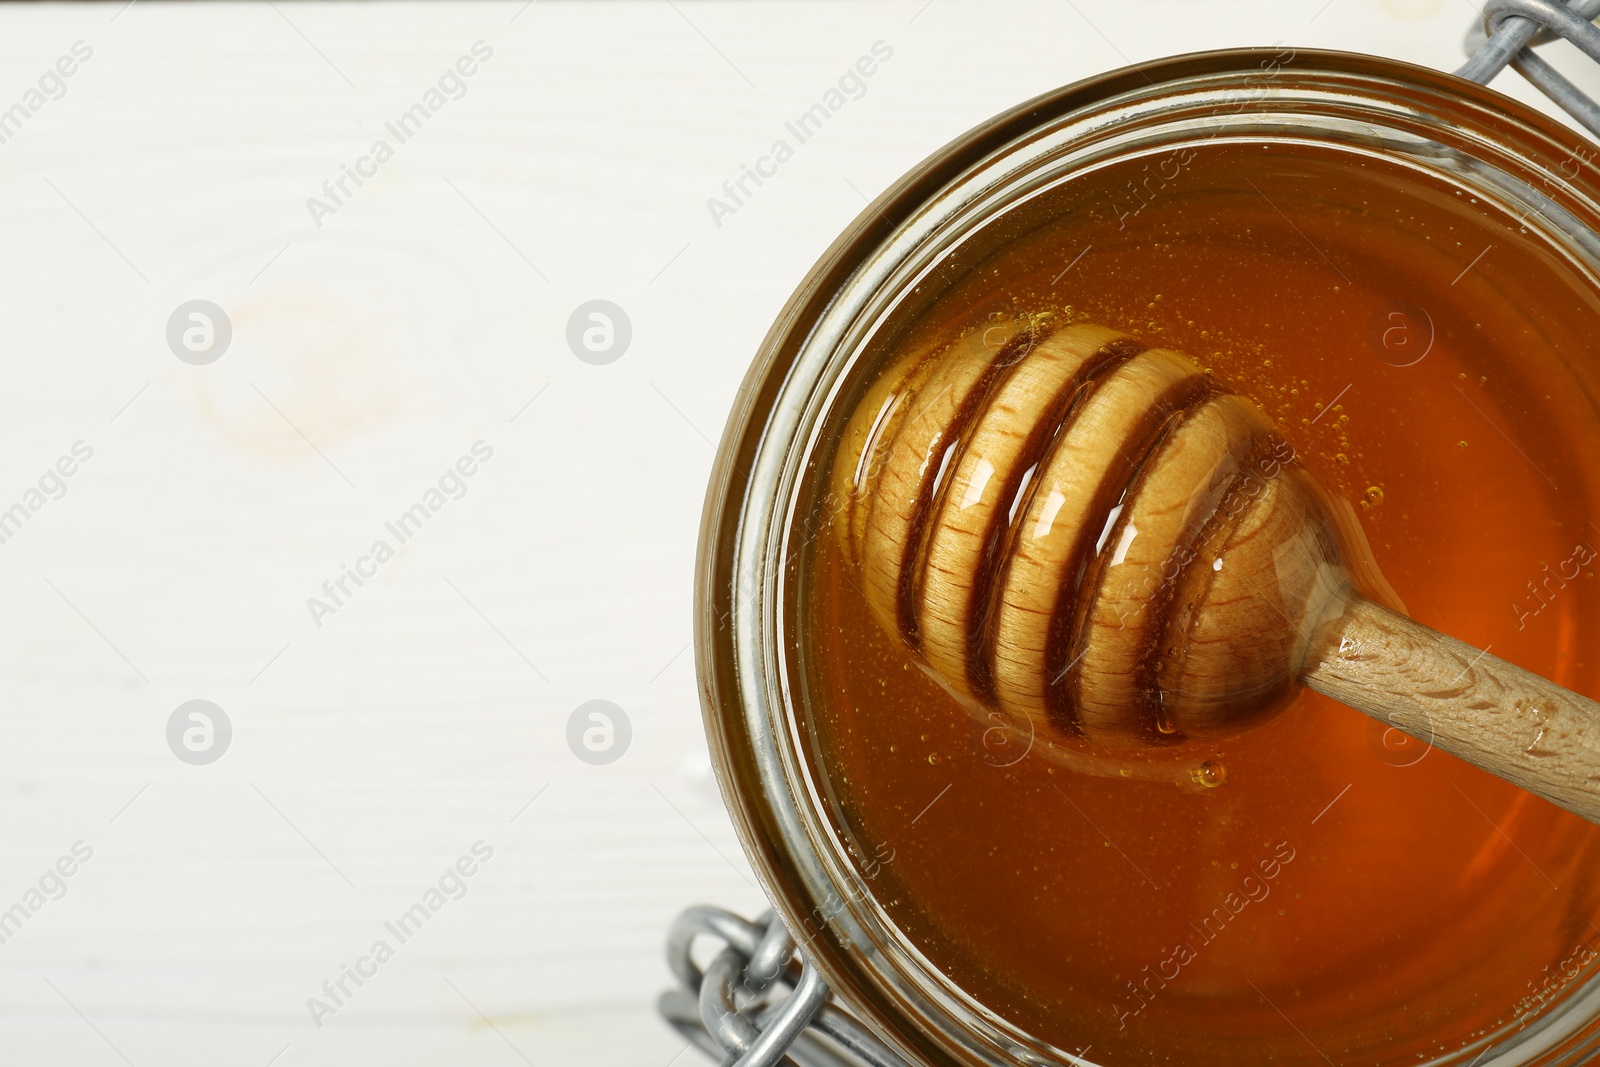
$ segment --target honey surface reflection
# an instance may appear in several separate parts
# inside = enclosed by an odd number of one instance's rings
[[[1194,751],[1186,782],[1084,773],[1050,754],[1051,739],[1001,736],[955,701],[873,617],[838,536],[814,537],[805,555],[809,713],[818,770],[857,854],[894,858],[873,868],[873,892],[916,946],[972,997],[1038,1037],[1102,1063],[1412,1063],[1467,1051],[1546,1010],[1591,971],[1600,937],[1600,829],[1317,695],[1303,692],[1275,719]],[[996,257],[977,266],[912,327],[901,349],[1046,309],[1185,352],[1266,410],[1321,485],[1353,504],[1380,567],[1412,616],[1585,694],[1597,697],[1594,492],[1600,487],[1599,302],[1585,280],[1499,210],[1393,163],[1282,143],[1196,147],[1163,170],[1161,158],[1131,161],[1076,179]]]

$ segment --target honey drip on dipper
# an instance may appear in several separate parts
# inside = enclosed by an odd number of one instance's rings
[[[1322,491],[1263,412],[1178,352],[1149,346],[1112,329],[1039,315],[1019,326],[986,328],[907,354],[872,385],[848,425],[834,474],[845,554],[873,611],[967,707],[1003,714],[1065,744],[1116,756],[1235,733],[1283,707],[1302,683],[1600,822],[1600,705],[1413,621],[1377,570],[1351,505]]]

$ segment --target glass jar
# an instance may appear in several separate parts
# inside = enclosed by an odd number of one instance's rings
[[[1506,212],[1579,291],[1600,292],[1600,175],[1594,146],[1564,127],[1497,93],[1432,70],[1368,56],[1283,50],[1226,51],[1179,57],[1111,73],[1052,92],[999,116],[929,157],[875,202],[828,250],[788,302],[757,353],[729,420],[708,491],[697,570],[696,649],[707,731],[722,791],[745,848],[781,916],[840,997],[911,1061],[934,1064],[1093,1063],[1094,1051],[1050,1046],[957,987],[901,929],[874,893],[874,847],[842,832],[818,758],[808,701],[800,561],[837,506],[820,471],[866,375],[966,270],[1029,226],[1051,195],[1108,163],[1169,160],[1189,146],[1293,140],[1349,156],[1397,162]],[[1600,1047],[1600,982],[1586,973],[1499,1031],[1427,1062],[1484,1066],[1582,1063]],[[1600,396],[1600,361],[1571,368],[1591,396]]]

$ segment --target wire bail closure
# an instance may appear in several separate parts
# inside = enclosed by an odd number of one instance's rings
[[[768,911],[755,923],[720,908],[702,905],[689,908],[672,923],[667,941],[667,961],[681,987],[661,994],[657,1007],[664,1019],[695,1046],[725,1067],[905,1067],[904,1062],[854,1019],[829,1002],[829,988],[774,912]],[[725,945],[702,972],[692,957],[693,943],[701,935],[720,939]]]
[[[1596,62],[1600,62],[1600,30],[1590,21],[1600,14],[1600,0],[1573,0],[1568,5],[1552,0],[1489,0],[1484,6],[1484,23],[1471,29],[1463,43],[1470,60],[1455,72],[1457,76],[1485,85],[1510,65],[1595,136],[1600,137],[1600,105],[1533,51],[1533,46],[1565,38]]]

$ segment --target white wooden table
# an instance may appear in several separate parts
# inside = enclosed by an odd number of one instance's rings
[[[0,147],[0,511],[22,504],[1,547],[0,911],[22,903],[0,952],[0,1060],[63,1065],[644,1064],[697,1061],[654,1015],[664,928],[680,907],[705,899],[754,914],[762,905],[709,776],[688,647],[695,537],[713,445],[750,353],[795,283],[869,197],[946,140],[1016,101],[1096,71],[1176,51],[1271,42],[1368,50],[1453,68],[1472,6],[1462,0],[1190,2],[579,3],[159,5],[0,8],[0,110],[22,103]],[[706,205],[760,157],[877,42],[893,52],[821,128],[727,213]],[[625,708],[633,741],[616,763],[590,767],[568,750],[567,717],[591,698]],[[209,366],[180,362],[164,337],[173,310],[195,298],[216,302],[232,324],[231,346]],[[591,366],[568,350],[568,316],[597,297],[625,309],[633,340],[620,360]],[[217,762],[190,766],[168,749],[167,719],[198,697],[223,707],[234,735]],[[387,529],[480,440],[494,453],[403,545]],[[480,840],[494,853],[404,944],[387,929]],[[387,129],[481,41],[480,54],[405,143]],[[27,893],[77,841],[94,850],[53,900]],[[371,975],[315,1020],[307,1001],[357,963]],[[59,482],[45,473],[80,440],[94,454]],[[322,586],[357,564],[371,576],[330,603]],[[368,175],[332,203],[323,190],[347,164]],[[80,41],[93,54],[58,81],[46,73]],[[359,963],[381,938],[394,958]],[[361,563],[379,538],[395,558]]]

